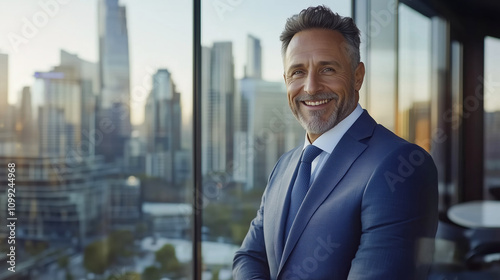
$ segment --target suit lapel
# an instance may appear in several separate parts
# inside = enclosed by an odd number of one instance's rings
[[[283,164],[287,164],[285,172],[282,176],[282,179],[278,180],[279,184],[277,187],[278,191],[277,201],[270,202],[278,206],[274,208],[275,212],[271,216],[276,217],[275,224],[271,228],[273,232],[272,235],[274,239],[274,249],[276,256],[276,264],[279,266],[282,256],[284,245],[283,237],[284,235],[284,230],[288,212],[290,191],[290,185],[296,175],[297,167],[302,150],[302,146],[298,146],[292,153],[288,162]]]
[[[296,219],[301,223],[294,223],[290,230],[289,236],[284,248],[278,272],[278,275],[284,265],[305,228],[313,215],[338,184],[347,172],[351,166],[367,147],[367,145],[358,141],[371,135],[376,124],[366,111],[365,111],[341,139],[311,186],[297,214]],[[280,228],[285,227],[282,223]]]

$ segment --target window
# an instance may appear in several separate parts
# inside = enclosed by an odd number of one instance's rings
[[[10,252],[15,250],[15,272],[2,270],[2,277],[15,275],[24,279],[58,279],[62,274],[68,279],[131,279],[136,274],[148,279],[192,277],[191,234],[192,207],[190,201],[193,192],[192,165],[192,3],[188,1],[136,1],[128,0],[58,1],[28,1],[10,4],[0,11],[0,33],[5,34],[0,41],[0,146],[1,178],[15,175],[15,201],[9,205],[7,186],[3,179],[0,194],[0,215],[4,221],[14,217],[15,231],[4,226],[0,230],[0,249],[5,263]],[[15,244],[7,241],[8,236],[15,236]]]
[[[398,126],[396,130],[399,135],[409,141],[418,144],[428,151],[430,151],[431,137],[430,119],[431,111],[431,43],[431,19],[428,18],[403,4],[399,4],[399,45],[398,94]]]
[[[500,195],[500,116],[500,82],[497,77],[500,77],[500,54],[500,39],[492,37],[485,38],[484,91],[484,133],[485,131],[484,140],[484,194],[485,199],[499,199]]]
[[[218,279],[230,279],[232,260],[235,252],[239,247],[259,206],[261,197],[272,168],[282,154],[303,142],[305,133],[291,113],[288,106],[282,68],[280,34],[288,17],[299,12],[306,7],[323,4],[319,1],[290,1],[283,5],[269,1],[202,1],[202,108],[202,167],[205,204],[203,211],[203,242],[202,247],[205,275],[218,275]],[[351,1],[337,1],[330,7],[340,14],[349,16]]]
[[[361,59],[365,64],[366,71],[364,83],[360,91],[360,103],[370,114],[375,120],[394,132],[396,125],[397,87],[397,16],[397,1],[390,0],[374,1],[361,0],[356,2],[355,8],[356,10],[355,17],[356,23],[361,31]]]

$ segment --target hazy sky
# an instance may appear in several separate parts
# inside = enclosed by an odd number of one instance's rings
[[[59,53],[61,48],[91,62],[98,62],[97,7],[97,0],[0,0],[0,52],[9,54],[9,81],[10,103],[16,102],[22,87],[33,85],[35,71],[47,71],[60,63]],[[192,1],[154,0],[123,0],[119,2],[127,7],[127,13],[131,66],[132,118],[135,123],[141,122],[143,118],[143,103],[146,97],[143,93],[151,87],[150,76],[157,68],[166,68],[170,71],[182,97],[184,116],[191,115],[192,77]],[[249,32],[262,40],[264,68],[263,73],[265,79],[280,80],[282,71],[281,65],[279,35],[287,17],[310,5],[317,5],[321,1],[217,0],[202,1],[202,39],[204,45],[209,46],[215,41],[233,41],[236,77],[241,77],[245,60],[246,36]],[[342,14],[350,13],[349,0],[332,1],[332,8]],[[45,7],[39,3],[57,3]]]
[[[98,61],[97,0],[0,0],[0,52],[9,54],[9,81],[10,103],[16,102],[22,87],[33,85],[33,72],[38,71],[48,71],[59,63],[59,53],[61,48],[86,60],[94,62]],[[143,120],[143,104],[151,85],[151,75],[159,68],[167,68],[171,73],[182,98],[184,116],[189,117],[191,113],[192,81],[192,2],[172,0],[123,0],[119,2],[127,7],[127,13],[131,66],[132,119],[136,124]],[[266,80],[282,81],[282,71],[279,37],[287,17],[308,6],[321,4],[323,1],[242,0],[202,0],[202,45],[211,46],[214,41],[232,41],[236,77],[241,78],[245,62],[246,40],[247,34],[251,34],[261,39],[263,54],[263,75]],[[330,8],[342,15],[350,15],[350,0],[328,1]],[[495,39],[486,45],[496,50],[500,50],[500,44]],[[486,51],[496,61],[500,61],[499,51]],[[498,67],[499,63],[488,64],[487,59],[486,67]],[[57,3],[54,5],[45,7],[40,3]]]

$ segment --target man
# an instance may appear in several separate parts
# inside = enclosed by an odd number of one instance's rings
[[[359,31],[351,18],[342,17],[323,6],[309,8],[288,19],[281,37],[285,80],[290,108],[306,131],[305,144],[285,154],[280,158],[271,174],[258,212],[240,249],[235,256],[233,266],[233,277],[238,280],[263,279],[382,279],[406,280],[425,277],[424,244],[432,242],[437,226],[437,171],[432,159],[423,149],[400,138],[376,122],[357,104],[365,70],[359,55]]]

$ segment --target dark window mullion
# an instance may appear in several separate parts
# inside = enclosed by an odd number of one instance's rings
[[[193,0],[193,7],[193,80],[193,161],[194,184],[193,197],[193,210],[194,215],[193,220],[193,266],[193,279],[201,280],[202,261],[201,250],[202,202],[202,193],[201,154],[201,124],[201,50],[201,0]]]

